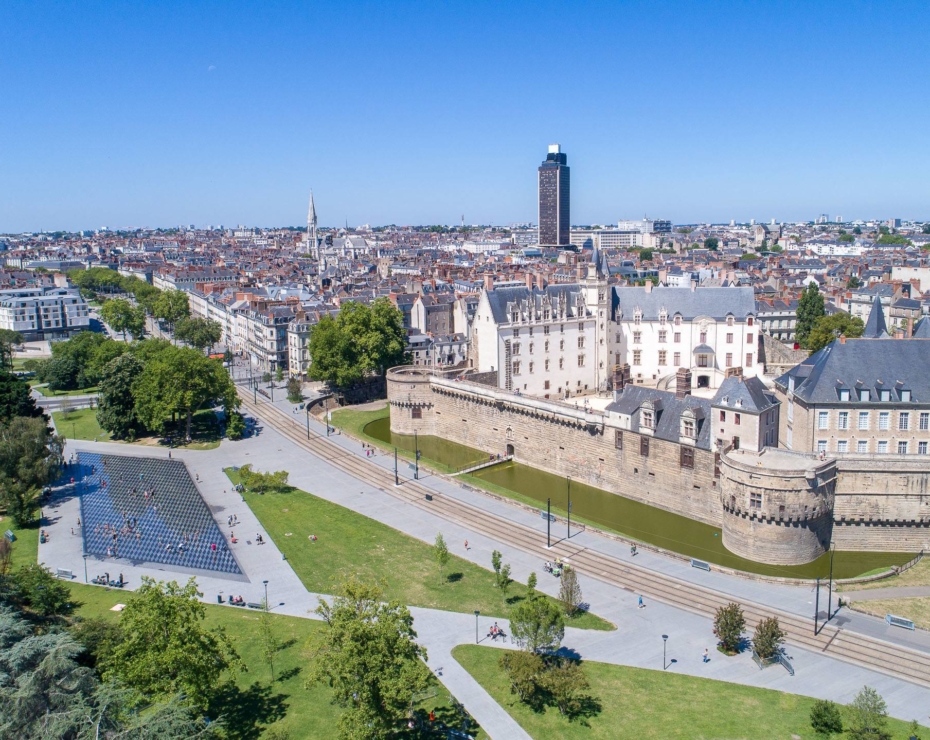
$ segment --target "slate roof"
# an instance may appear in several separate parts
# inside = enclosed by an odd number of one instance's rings
[[[684,320],[692,320],[699,316],[706,316],[723,321],[729,313],[739,319],[755,313],[755,301],[752,287],[702,288],[691,290],[674,287],[656,286],[649,292],[643,287],[613,287],[612,314],[615,321],[618,309],[622,311],[622,319],[632,319],[636,308],[642,311],[643,320],[654,321],[659,319],[660,310],[664,308],[669,316],[680,314]]]
[[[568,301],[568,316],[574,316],[578,298],[582,294],[579,284],[557,284],[549,285],[541,291],[535,287],[531,290],[523,284],[520,286],[496,288],[486,293],[495,322],[499,324],[511,322],[506,307],[511,303],[521,303],[532,299],[540,307],[544,296],[548,296],[555,307],[555,301]]]
[[[913,338],[930,339],[930,318],[925,317],[918,322],[915,326],[913,333]]]
[[[881,304],[880,296],[876,295],[862,334],[862,338],[869,338],[878,339],[887,337],[888,335],[883,308]]]
[[[878,390],[911,390],[913,402],[930,403],[930,375],[925,371],[930,364],[930,342],[925,339],[851,339],[842,344],[838,339],[814,354],[775,380],[775,384],[783,389],[787,389],[790,376],[795,378],[794,394],[805,402],[815,404],[838,403],[840,388],[851,389],[850,403],[858,402],[858,389],[869,389],[871,398],[870,405],[874,405]],[[896,391],[891,398],[898,400]]]
[[[712,405],[738,409],[751,413],[761,413],[775,406],[777,402],[765,385],[758,377],[751,377],[743,379],[735,377],[726,378],[720,386],[713,400]]]
[[[658,413],[653,437],[678,443],[680,439],[680,415],[691,407],[698,411],[698,432],[697,447],[703,449],[711,449],[711,400],[688,395],[682,399],[677,399],[675,393],[634,385],[627,385],[618,398],[606,407],[609,412],[631,415],[631,431],[640,432],[639,422],[640,418],[638,411],[647,400],[659,401],[661,407]]]

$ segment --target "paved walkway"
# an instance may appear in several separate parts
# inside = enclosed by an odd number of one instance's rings
[[[852,601],[862,601],[907,598],[913,598],[930,597],[930,586],[913,586],[909,587],[892,587],[855,591],[845,591],[841,594],[843,598]]]
[[[371,517],[430,544],[441,530],[455,554],[488,568],[492,549],[500,550],[518,580],[525,581],[531,570],[541,575],[539,589],[555,596],[559,581],[542,573],[541,564],[526,553],[452,523],[364,483],[294,445],[267,425],[261,436],[238,442],[224,441],[218,449],[207,451],[174,450],[174,456],[185,461],[192,475],[200,475],[198,486],[224,532],[229,513],[239,516],[238,537],[242,538],[233,550],[248,579],[242,582],[202,573],[196,578],[207,602],[232,593],[254,602],[263,599],[264,580],[268,580],[269,600],[275,611],[305,617],[317,604],[317,595],[308,593],[271,540],[264,546],[249,544],[255,531],[267,535],[240,496],[233,492],[222,468],[252,462],[262,471],[288,469],[292,485]],[[789,650],[797,674],[792,678],[780,666],[758,671],[747,654],[731,658],[715,657],[706,665],[700,660],[704,648],[714,647],[710,619],[658,603],[648,603],[645,609],[636,609],[637,595],[581,575],[582,592],[592,611],[618,625],[614,632],[567,630],[565,646],[582,657],[610,663],[661,669],[663,633],[668,635],[669,670],[847,702],[866,684],[875,687],[887,701],[892,715],[907,720],[914,718],[916,707],[930,707],[930,690],[805,650]],[[414,608],[415,626],[428,651],[430,668],[442,670],[441,680],[492,737],[502,739],[528,737],[507,714],[450,656],[453,646],[474,641],[474,615]],[[744,592],[752,599],[813,616],[813,597],[808,589],[774,586],[691,569],[679,563],[644,552],[636,557],[637,564],[663,569],[719,589]],[[51,568],[70,567],[82,578],[81,537],[69,535],[77,510],[77,500],[64,496],[43,512],[52,539],[40,547],[40,560]],[[461,488],[435,476],[423,482],[502,516],[534,526],[545,536],[545,525],[531,513]],[[167,458],[167,451],[150,447],[71,441],[65,454],[77,450]],[[628,549],[613,541],[580,532],[571,541],[629,558]],[[122,569],[133,588],[143,574],[164,580],[178,575],[161,566]],[[360,444],[336,435],[335,444],[365,459]],[[393,459],[379,454],[369,462],[393,469]],[[107,564],[89,560],[90,577]],[[479,633],[483,635],[494,620],[482,618]],[[311,434],[321,434],[323,426],[312,421]],[[472,547],[466,552],[461,544],[467,539]]]

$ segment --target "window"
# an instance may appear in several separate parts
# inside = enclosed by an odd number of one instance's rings
[[[752,344],[754,335],[752,334],[747,334],[746,340],[747,344]]]
[[[548,326],[544,326],[543,329],[543,334],[545,335],[549,335],[550,331],[550,327]],[[546,316],[546,319],[548,319],[548,316]]]
[[[747,320],[747,326],[752,327],[754,324],[754,318],[752,317],[748,317]]]
[[[632,363],[635,367],[641,365],[641,350],[633,350],[633,359]]]
[[[411,419],[422,419],[422,407],[413,407],[411,410]]]
[[[584,336],[579,336],[577,342],[579,350],[580,349],[584,348],[585,339]]]
[[[547,352],[548,352],[550,348],[550,344],[548,340],[546,340],[544,344],[544,351]]]
[[[857,453],[862,454],[868,453],[868,441],[864,440],[858,440],[857,443]]]
[[[640,436],[640,454],[644,457],[649,457],[649,437],[645,436]]]
[[[891,394],[890,390],[886,390],[882,389],[884,390],[880,390],[879,395],[880,401],[885,402],[889,402],[891,399]]]
[[[521,346],[520,342],[514,342],[512,346],[512,351],[514,355],[520,354]]]
[[[694,420],[690,419],[683,419],[683,435],[690,438],[694,438],[696,436],[695,431],[695,424]]]
[[[644,427],[650,429],[654,429],[654,419],[653,412],[645,409],[642,413],[642,422]]]
[[[726,321],[727,325],[728,326],[732,327],[734,324],[734,319],[732,316],[728,316]]]
[[[637,312],[634,315],[634,325],[638,325],[637,326],[641,324],[641,313]]]
[[[545,371],[549,371],[550,367],[550,360],[546,358],[544,366]]]
[[[908,441],[901,440],[903,441],[898,441],[897,446],[897,454],[908,454]]]
[[[921,412],[919,419],[919,429],[925,431],[930,427],[930,412]]]
[[[728,367],[732,367],[733,361],[733,354],[728,352],[725,356],[725,367],[730,368]]]
[[[753,354],[751,353],[747,353],[746,356],[746,365],[747,367],[751,367],[753,363]]]
[[[641,332],[639,331],[634,331],[633,334],[633,343],[637,343],[635,344],[641,343]]]
[[[827,450],[827,440],[817,440],[817,453],[825,453]]]
[[[578,328],[580,332],[584,330],[584,322],[579,322]]]
[[[585,356],[583,353],[578,355],[578,367],[584,367],[585,363]]]
[[[848,402],[850,399],[850,393],[848,389],[841,389],[839,392],[840,401]]]
[[[564,324],[560,324],[560,332],[563,333],[564,333],[565,329],[565,325]]]
[[[682,320],[681,316],[675,316],[673,322],[675,326],[681,326]]]
[[[900,390],[900,398],[902,402],[911,402],[911,390]]]
[[[755,509],[757,510],[762,508],[762,492],[750,492],[750,509]]]
[[[697,358],[697,366],[703,368],[708,367],[708,356],[704,354],[700,354]]]
[[[839,440],[837,443],[837,453],[848,453],[848,440]]]
[[[513,361],[513,373],[514,375],[518,375],[520,374],[521,364],[519,361],[515,361],[514,363]]]
[[[681,353],[679,352],[675,352],[673,356],[673,363],[676,367],[681,365]]]
[[[898,429],[902,431],[909,431],[909,412],[899,412],[899,422]]]
[[[877,444],[877,452],[880,454],[888,454],[888,440],[880,440]]]
[[[667,331],[658,331],[658,342],[663,343],[667,342]]]
[[[741,414],[739,413],[734,413],[734,424],[736,425],[740,425],[741,423]]]
[[[726,343],[728,344],[732,344],[733,342],[733,333],[727,333],[726,336]]]
[[[868,402],[870,399],[870,393],[868,389],[860,389],[859,394],[859,400],[862,402]]]
[[[529,362],[528,369],[528,370],[531,375],[534,371],[534,362]]]
[[[559,368],[560,370],[564,369],[564,358],[560,358],[559,361]]]
[[[666,361],[667,355],[666,351],[659,351],[658,356],[658,366],[666,366]]]
[[[521,329],[517,328],[513,330],[513,336],[515,337],[519,337],[520,335],[520,330]],[[518,314],[514,314],[515,318]],[[518,319],[514,318],[515,322]]]
[[[928,454],[928,442],[924,441],[920,441],[922,442],[918,442],[918,454],[924,455]]]
[[[878,427],[880,431],[884,431],[889,429],[890,423],[890,412],[879,412],[879,423]]]
[[[721,423],[726,422],[726,411],[722,410],[719,413],[719,419]]]
[[[818,430],[824,430],[828,429],[829,415],[828,411],[819,411],[818,414]]]
[[[869,430],[869,412],[858,412],[858,430]]]
[[[837,429],[841,430],[845,430],[849,429],[849,412],[843,411],[838,413]]]
[[[706,343],[707,339],[707,332],[705,331],[701,331],[699,335],[699,341],[702,343]]]
[[[674,332],[673,340],[676,344],[681,342],[681,333],[679,332]]]
[[[694,466],[694,450],[689,446],[683,444],[680,448],[680,467],[692,469]]]
[[[560,351],[564,351],[565,347],[565,343],[564,339],[561,339],[559,345],[559,347]]]
[[[550,388],[550,382],[549,380],[545,380],[544,383],[544,388],[545,390],[549,390]]]
[[[623,431],[619,430],[615,430],[615,448],[619,450],[623,450]]]

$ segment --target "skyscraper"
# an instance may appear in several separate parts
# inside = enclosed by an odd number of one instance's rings
[[[540,245],[566,247],[570,247],[570,169],[567,164],[567,155],[560,152],[560,144],[553,144],[549,146],[547,158],[538,169],[538,240]]]

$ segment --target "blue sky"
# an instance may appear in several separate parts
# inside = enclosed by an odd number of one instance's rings
[[[813,218],[822,212],[851,218],[930,218],[930,65],[926,49],[930,4],[883,2],[402,2],[48,2],[5,0],[0,6],[0,231],[198,224],[298,225],[304,222],[309,188],[313,188],[322,225],[457,223],[496,223],[535,220],[536,169],[550,142],[560,142],[572,168],[572,221],[585,224],[647,215],[683,222]]]

